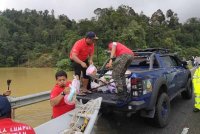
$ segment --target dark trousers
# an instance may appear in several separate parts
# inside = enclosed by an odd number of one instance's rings
[[[79,64],[73,61],[72,62],[72,63],[75,75],[76,75],[80,76],[78,77],[81,78],[81,72],[83,77],[83,78],[88,79],[90,78],[86,75],[86,69],[88,68],[84,68]],[[88,67],[89,64],[87,59],[86,61],[84,61],[87,65]]]
[[[90,89],[91,88],[90,84],[91,80],[90,80],[89,76],[86,75],[86,69],[88,68],[84,68],[79,64],[73,61],[72,60],[72,65],[74,70],[74,74],[79,76],[80,80],[81,78],[81,72],[84,79],[89,79],[88,86],[87,84],[87,89]],[[89,65],[88,60],[84,61],[87,65],[88,67]]]

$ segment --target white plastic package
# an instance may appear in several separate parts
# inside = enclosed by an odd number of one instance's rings
[[[70,88],[70,93],[65,95],[64,98],[64,102],[69,105],[74,105],[75,104],[76,94],[76,90],[71,84],[70,86],[71,90]]]
[[[93,81],[91,83],[91,87],[92,89],[96,88],[100,86],[101,85]]]
[[[128,79],[127,77],[126,80],[127,92],[129,92],[130,94],[131,90],[131,78]]]
[[[76,93],[79,93],[80,87],[80,81],[78,77],[79,76],[73,76],[74,78],[72,81],[71,85],[76,89]]]
[[[86,73],[86,75],[90,75],[88,76],[92,75],[96,75],[97,71],[97,68],[92,64],[87,68]]]

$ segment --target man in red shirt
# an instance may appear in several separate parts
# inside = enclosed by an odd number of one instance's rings
[[[128,48],[124,45],[118,42],[112,42],[110,43],[109,43],[108,47],[111,52],[110,59],[109,63],[108,63],[107,67],[113,67],[112,76],[116,84],[118,95],[117,99],[120,100],[124,100],[127,92],[126,89],[125,73],[127,69],[131,63],[133,59],[134,55],[134,54],[131,49]],[[116,59],[113,63],[113,57],[116,57]]]
[[[65,103],[64,101],[64,97],[65,95],[70,93],[69,83],[70,84],[72,83],[67,81],[67,76],[66,72],[61,70],[62,71],[58,71],[55,76],[56,80],[56,84],[52,90],[50,96],[50,103],[53,108],[52,111],[52,117],[55,118],[65,113],[74,109],[75,108],[75,104],[70,105]]]
[[[35,134],[34,130],[33,129],[33,128],[25,124],[16,122],[10,119],[11,117],[11,107],[10,103],[6,97],[2,96],[0,96],[0,134]]]
[[[80,80],[81,73],[82,71],[83,77],[82,81],[83,87],[83,93],[91,93],[92,92],[88,90],[87,87],[89,80],[88,76],[86,74],[86,68],[87,68],[89,64],[93,64],[94,46],[95,43],[98,38],[94,32],[88,32],[86,35],[86,37],[81,39],[76,42],[72,48],[71,52],[70,53],[70,59],[72,60],[75,73],[75,75],[78,75]],[[89,58],[89,62],[88,64],[88,60]],[[85,94],[81,94],[83,95]]]

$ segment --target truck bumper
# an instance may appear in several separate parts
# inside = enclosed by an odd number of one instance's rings
[[[109,100],[107,99],[103,99],[102,102],[101,106],[103,107],[107,107],[118,111],[126,111],[135,112],[146,107],[146,102],[144,100],[130,101],[129,103],[123,104],[118,104],[117,101],[114,101],[110,99]],[[85,103],[89,101],[90,99],[91,101],[91,97],[83,96],[78,96],[77,98],[80,102]]]

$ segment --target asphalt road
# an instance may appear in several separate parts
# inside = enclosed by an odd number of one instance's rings
[[[130,117],[128,117],[122,113],[114,113],[110,115],[101,115],[95,125],[93,130],[94,130],[93,134],[181,134],[184,128],[189,128],[187,134],[200,134],[200,112],[198,113],[193,113],[193,107],[194,99],[188,100],[186,100],[182,99],[181,95],[175,98],[175,99],[171,101],[171,113],[169,125],[164,128],[157,128],[154,124],[154,123],[148,120],[141,117],[137,114],[135,114]]]

